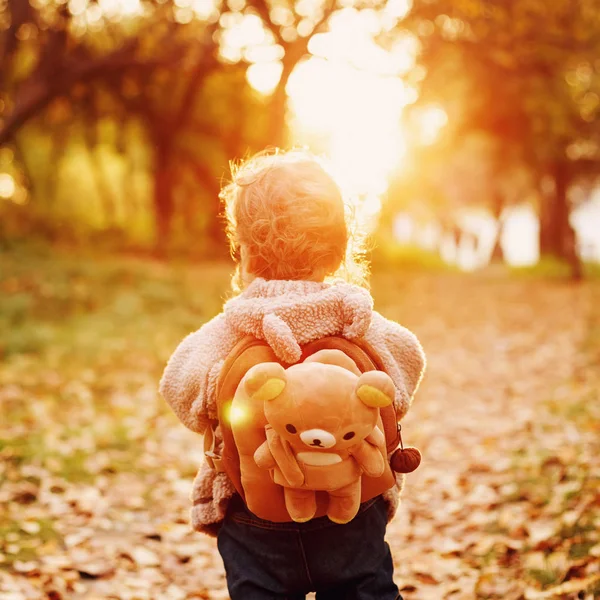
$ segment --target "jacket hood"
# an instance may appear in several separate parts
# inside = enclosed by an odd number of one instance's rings
[[[253,280],[243,293],[227,302],[224,308],[224,316],[229,326],[241,335],[250,335],[267,342],[280,360],[291,365],[301,358],[301,345],[327,336],[340,335],[350,340],[362,338],[370,327],[374,301],[367,290],[353,284],[298,281],[268,280],[258,278]]]

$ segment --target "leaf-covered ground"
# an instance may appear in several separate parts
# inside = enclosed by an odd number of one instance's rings
[[[4,600],[39,599],[216,599],[228,597],[214,540],[188,530],[188,496],[195,471],[202,460],[202,440],[182,427],[157,396],[156,386],[165,361],[181,337],[217,312],[227,288],[227,269],[220,267],[180,267],[128,260],[4,255],[0,260],[0,598]],[[580,598],[587,600],[600,596],[600,285],[596,282],[580,285],[501,275],[405,274],[399,272],[375,275],[372,288],[380,311],[410,327],[421,338],[429,359],[428,375],[404,424],[405,442],[419,446],[425,455],[422,467],[408,478],[401,509],[388,531],[405,600]]]

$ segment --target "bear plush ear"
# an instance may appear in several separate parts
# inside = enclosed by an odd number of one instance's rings
[[[253,400],[264,401],[271,401],[282,393],[286,384],[286,374],[284,368],[278,363],[273,362],[271,363],[263,363],[253,366],[247,373],[244,379],[245,390]]]
[[[395,387],[392,380],[387,374],[382,371],[370,371],[360,375],[356,388],[356,393],[358,397],[365,405],[375,408],[382,408],[392,404],[395,397]]]

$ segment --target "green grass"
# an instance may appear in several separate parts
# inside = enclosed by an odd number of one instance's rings
[[[2,296],[0,307],[0,350],[3,355],[44,352],[54,346],[62,347],[74,345],[81,349],[92,346],[94,337],[101,337],[105,340],[120,338],[115,332],[134,335],[134,342],[157,343],[154,338],[167,322],[171,323],[170,330],[195,329],[198,324],[217,312],[220,306],[220,291],[226,287],[227,268],[188,269],[181,267],[167,268],[161,265],[127,259],[80,259],[68,256],[52,257],[26,256],[20,259],[14,256],[6,255],[0,258],[0,289]]]
[[[181,339],[219,311],[228,279],[228,268],[224,266],[168,267],[158,263],[124,258],[25,253],[0,255],[0,410],[3,418],[0,427],[0,457],[15,468],[25,464],[36,464],[70,481],[88,480],[90,476],[87,462],[98,450],[110,456],[110,469],[117,471],[131,466],[139,455],[146,435],[152,436],[153,419],[172,416],[156,395],[156,387],[166,360]]]
[[[428,251],[416,246],[402,245],[383,241],[374,248],[371,258],[374,271],[392,271],[396,270],[409,271],[448,272],[459,272],[459,268],[444,261],[437,252]]]
[[[55,547],[62,543],[62,536],[55,530],[53,521],[46,519],[31,520],[21,523],[8,521],[0,517],[0,540],[4,542],[0,547],[5,552],[3,562],[8,568],[17,561],[25,562],[34,559],[41,554],[50,546]]]
[[[529,577],[530,577],[539,583],[543,587],[547,587],[552,585],[558,582],[559,575],[554,569],[550,568],[544,569],[530,569],[528,572]]]
[[[20,525],[36,519],[37,503],[45,481],[51,481],[58,497],[74,486],[94,487],[103,479],[107,487],[122,474],[145,480],[148,491],[153,489],[152,480],[175,466],[190,479],[197,468],[197,459],[173,455],[163,444],[164,433],[178,427],[176,419],[156,391],[165,362],[183,337],[200,326],[219,311],[228,285],[229,267],[224,265],[165,265],[157,262],[129,258],[42,252],[31,250],[0,254],[0,487],[4,491],[0,503],[0,567],[31,559],[60,542],[53,516],[23,530]],[[150,507],[155,501],[150,493],[142,496]]]
[[[550,257],[542,257],[538,263],[534,265],[518,267],[510,267],[511,275],[525,277],[537,277],[545,279],[554,279],[563,280],[571,278],[571,267],[566,261]],[[584,263],[583,268],[584,277],[594,279],[600,278],[600,263]]]

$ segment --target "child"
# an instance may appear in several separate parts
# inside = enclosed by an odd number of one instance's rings
[[[230,244],[238,263],[232,286],[240,294],[227,302],[222,313],[183,340],[167,364],[159,390],[184,424],[192,430],[203,434],[216,419],[215,386],[225,358],[239,340],[248,335],[265,340],[282,362],[297,362],[302,344],[331,335],[341,335],[349,339],[363,339],[376,349],[396,388],[395,405],[399,419],[406,414],[423,373],[425,361],[421,346],[411,332],[373,311],[373,302],[365,286],[365,263],[360,259],[357,232],[344,203],[339,187],[314,156],[297,150],[284,154],[259,154],[234,171],[232,183],[223,189]],[[317,591],[317,599],[396,600],[401,597],[393,580],[393,565],[389,547],[384,540],[386,525],[396,511],[404,478],[399,475],[396,488],[362,505],[356,518],[344,525],[335,524],[324,516],[305,523],[274,523],[262,520],[249,512],[226,475],[204,465],[194,483],[192,518],[194,529],[218,536],[218,548],[224,562],[231,600],[300,599],[310,591]],[[216,449],[221,444],[217,430]]]

